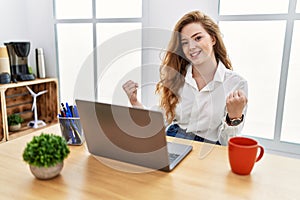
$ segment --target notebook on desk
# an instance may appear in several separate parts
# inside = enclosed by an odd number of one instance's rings
[[[76,99],[76,103],[79,113],[85,136],[87,147],[89,151],[92,155],[99,156],[154,169],[166,171],[172,171],[188,154],[192,150],[192,146],[184,144],[172,142],[167,142],[166,137],[163,116],[161,112],[110,104],[83,100]]]

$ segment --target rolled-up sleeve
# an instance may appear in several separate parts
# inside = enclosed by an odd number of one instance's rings
[[[244,126],[246,120],[246,116],[247,110],[248,105],[246,105],[243,111],[244,117],[243,122],[236,126],[229,126],[226,122],[226,118],[227,112],[225,109],[225,114],[223,118],[222,122],[218,130],[219,140],[219,141],[221,144],[222,145],[228,145],[228,140],[231,138],[241,134],[241,132]],[[243,90],[243,91],[248,99],[248,85],[246,80],[242,81],[238,89]]]

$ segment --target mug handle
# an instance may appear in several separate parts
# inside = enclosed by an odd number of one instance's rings
[[[258,147],[260,150],[259,156],[257,158],[255,162],[258,162],[262,157],[264,153],[264,148],[262,146],[258,145]]]

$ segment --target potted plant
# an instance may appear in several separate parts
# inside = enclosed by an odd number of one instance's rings
[[[63,167],[63,162],[70,152],[65,139],[58,135],[44,133],[40,133],[42,134],[38,136],[34,136],[32,140],[28,143],[23,153],[23,160],[29,164],[31,172],[36,178],[41,179],[50,179],[56,177],[61,171]]]
[[[12,114],[8,116],[7,119],[10,132],[11,131],[18,131],[21,127],[21,123],[24,121],[22,117],[18,114]]]

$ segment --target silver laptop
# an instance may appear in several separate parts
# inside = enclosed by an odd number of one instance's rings
[[[77,105],[81,122],[84,132],[87,146],[89,151],[92,155],[104,157],[153,169],[156,169],[166,171],[171,171],[183,160],[192,149],[192,146],[184,144],[172,142],[167,142],[163,117],[162,112],[141,109],[90,101],[76,99],[76,105]]]

